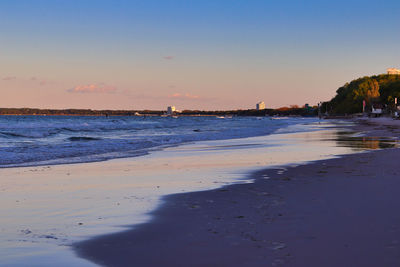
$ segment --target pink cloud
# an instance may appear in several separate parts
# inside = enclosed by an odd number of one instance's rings
[[[16,80],[16,77],[14,76],[6,76],[8,77],[4,77],[3,80],[6,81]]]
[[[87,85],[79,85],[67,90],[68,92],[75,93],[113,93],[117,91],[117,88],[114,86],[107,85],[103,84],[89,84]]]
[[[190,100],[200,99],[200,96],[196,95],[192,95],[187,93],[185,94],[175,93],[173,94],[167,97],[170,97],[168,98],[179,99],[192,99]]]
[[[163,58],[167,60],[170,60],[174,59],[174,56],[164,56]]]

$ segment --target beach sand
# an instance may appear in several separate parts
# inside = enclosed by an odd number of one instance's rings
[[[165,197],[162,206],[152,213],[153,219],[148,223],[141,224],[134,229],[115,234],[106,235],[75,244],[75,248],[79,256],[105,266],[400,266],[400,184],[398,164],[399,149],[393,148],[343,156],[339,158],[317,161],[306,165],[258,171],[253,173],[254,183],[236,184],[209,191],[176,194]],[[382,136],[396,136],[397,128],[388,128],[378,121],[372,121]],[[371,122],[365,121],[354,128],[358,131],[366,132],[371,129]],[[369,144],[378,147],[377,140]],[[370,132],[375,137],[377,132]]]
[[[305,132],[298,132],[303,126],[295,125],[293,129],[284,129],[285,133],[247,138],[198,142],[156,150],[145,156],[100,162],[0,169],[1,185],[0,213],[7,215],[0,218],[0,266],[93,266],[88,261],[73,254],[71,244],[105,234],[109,234],[132,229],[153,219],[150,213],[163,203],[163,196],[186,192],[195,192],[216,189],[229,184],[248,183],[255,179],[248,173],[274,166],[284,166],[290,164],[303,164],[315,160],[331,158],[336,155],[352,153],[363,149],[376,148],[382,145],[391,145],[375,140],[366,140],[358,138],[340,141],[349,137],[342,133],[346,130],[329,123],[323,123],[304,126]],[[352,140],[357,145],[352,147]]]
[[[366,132],[369,136],[392,137],[400,137],[400,120],[397,119],[395,120],[389,117],[368,118],[365,117],[354,120],[358,123],[352,128],[357,131],[362,131]]]

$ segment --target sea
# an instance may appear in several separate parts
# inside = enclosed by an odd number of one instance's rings
[[[152,151],[170,146],[175,146],[190,142],[212,140],[219,140],[260,136],[279,132],[289,131],[289,126],[298,124],[297,128],[290,127],[290,131],[305,131],[310,129],[305,126],[316,122],[315,118],[261,117],[227,117],[205,116],[171,117],[149,116],[110,117],[100,116],[0,116],[0,168],[13,167],[47,165],[101,161],[119,158],[135,157],[145,155]]]

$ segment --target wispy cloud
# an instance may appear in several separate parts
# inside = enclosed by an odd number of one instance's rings
[[[38,77],[34,76],[33,75],[30,79],[30,81],[35,83],[39,83],[39,85],[45,85],[49,84],[49,81],[48,81],[44,79],[39,79]]]
[[[172,56],[164,56],[163,58],[167,60],[172,60],[176,57]]]
[[[53,84],[54,82],[41,78],[35,77],[37,76],[25,77],[26,78],[22,77],[11,76],[7,76],[1,79],[0,80],[7,81],[15,81],[20,83],[24,83],[26,86],[26,83],[30,83],[36,85],[44,86],[45,85]]]
[[[5,77],[1,80],[7,81],[16,80],[17,79],[16,76],[7,76]]]
[[[179,93],[175,93],[173,94],[168,96],[169,98],[176,99],[188,99],[195,100],[200,99],[200,96],[197,95],[193,95],[188,93],[184,94]]]
[[[118,89],[114,86],[112,86],[104,84],[88,84],[86,85],[79,85],[67,90],[68,92],[73,93],[115,93],[117,90]]]

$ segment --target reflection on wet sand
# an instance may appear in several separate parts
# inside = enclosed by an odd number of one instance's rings
[[[359,136],[355,136],[354,137],[355,133],[347,132],[337,132],[337,136],[335,141],[336,141],[338,146],[347,147],[351,148],[355,151],[370,150],[390,148],[395,148],[399,146],[399,140],[393,138],[385,137],[375,137]]]
[[[309,143],[313,143],[320,142],[321,147],[323,147],[330,143],[334,144],[337,147],[349,148],[354,152],[361,152],[366,150],[370,150],[391,148],[395,148],[399,147],[399,139],[391,137],[362,136],[360,132],[341,130],[328,130],[324,131],[320,131],[308,133],[300,133],[293,136],[297,140],[301,140]]]

